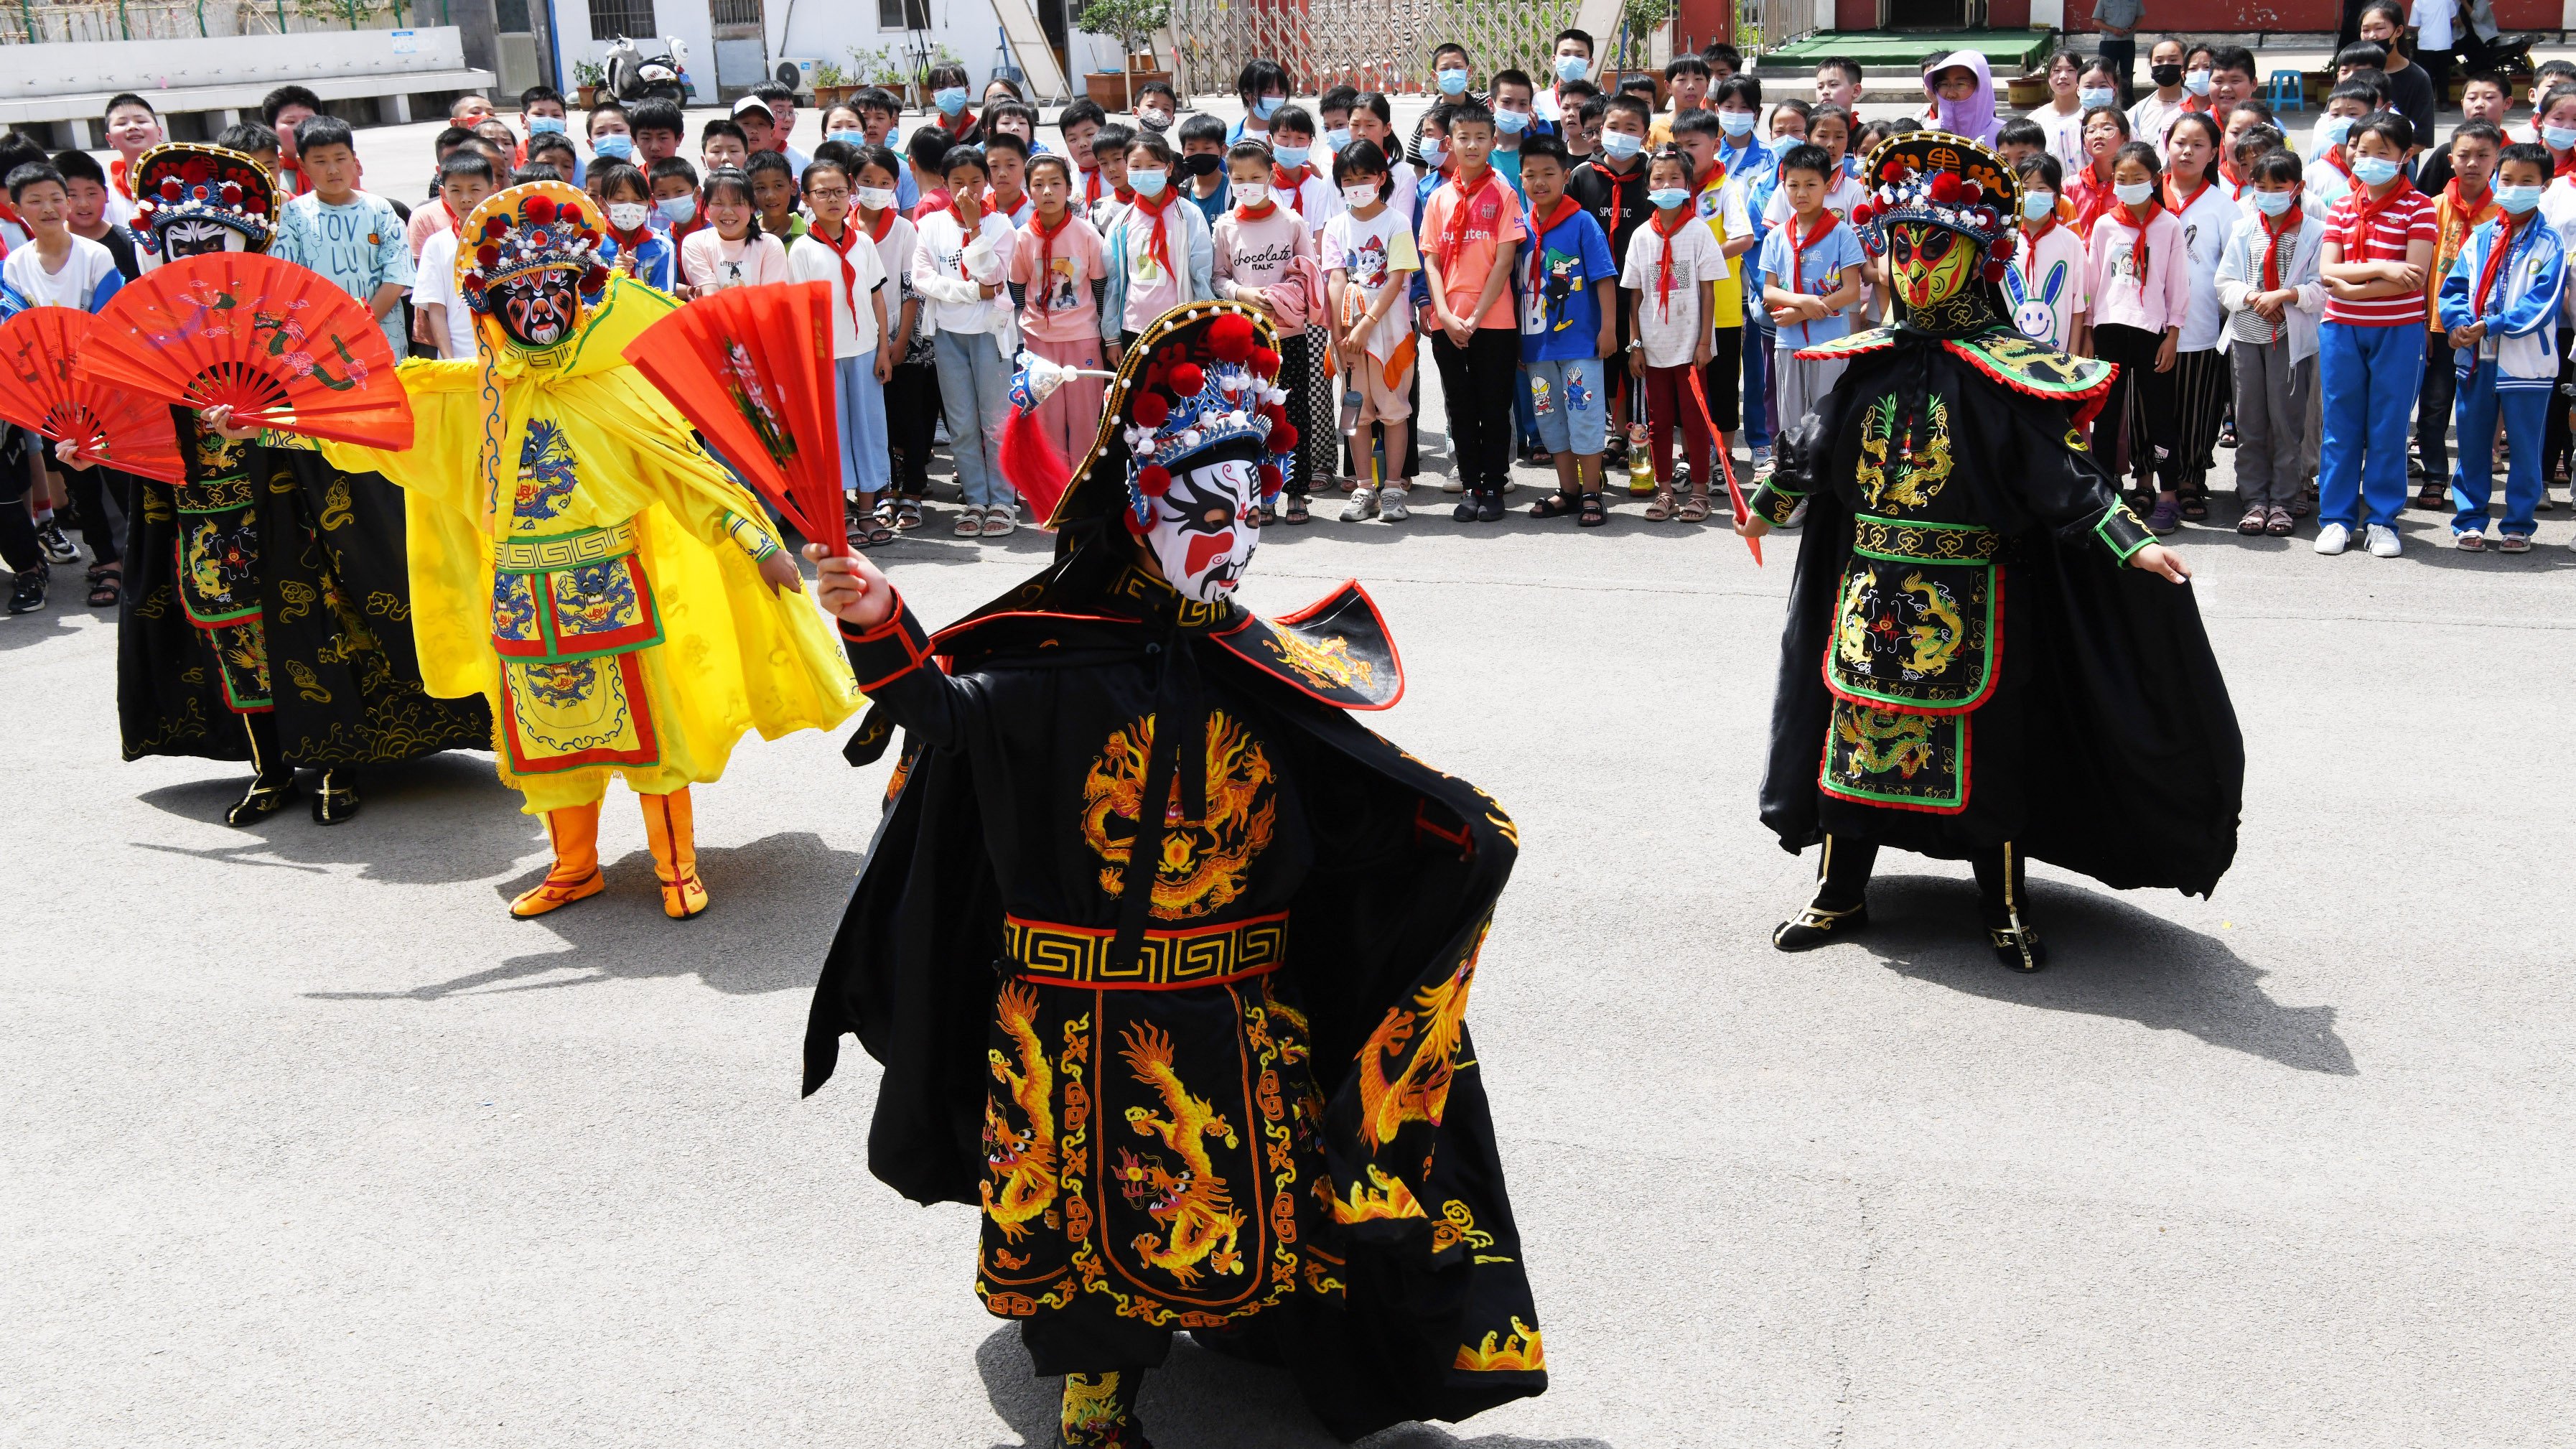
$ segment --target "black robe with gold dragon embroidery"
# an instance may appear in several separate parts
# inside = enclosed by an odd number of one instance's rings
[[[1959,860],[2006,844],[2121,889],[2158,885],[2206,895],[2234,857],[2244,754],[2232,706],[2189,588],[2121,565],[2151,539],[2074,430],[2108,389],[2110,368],[2022,337],[1971,296],[1947,316],[1872,330],[1800,354],[1850,359],[1845,375],[1799,427],[1778,474],[1750,504],[1777,525],[1802,500],[1809,505],[1784,636],[1760,815],[1793,853],[1831,834]]]
[[[816,989],[806,1043],[806,1091],[831,1076],[846,1031],[885,1066],[869,1146],[872,1171],[911,1199],[981,1207],[977,1289],[991,1313],[1020,1320],[1042,1374],[1160,1363],[1170,1330],[1256,1331],[1292,1368],[1322,1421],[1347,1440],[1413,1418],[1455,1420],[1545,1388],[1541,1338],[1464,1014],[1479,950],[1516,851],[1516,832],[1495,802],[1363,729],[1346,711],[1393,704],[1401,668],[1373,606],[1355,584],[1282,621],[1186,601],[1097,542],[932,640],[906,610],[847,647],[875,711],[852,740],[853,760],[875,759],[898,722],[906,734],[889,806]],[[1161,825],[1139,849],[1139,821],[1157,799]]]
[[[119,622],[119,706],[124,758],[169,754],[246,761],[253,756],[240,715],[267,714],[275,721],[281,764],[323,767],[396,761],[452,748],[488,749],[492,738],[489,711],[480,699],[441,699],[424,693],[412,637],[403,500],[381,477],[332,469],[311,447],[226,441],[174,408],[187,479],[177,486],[136,478],[130,495],[125,594]]]

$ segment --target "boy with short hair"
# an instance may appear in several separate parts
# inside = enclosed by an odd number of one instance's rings
[[[2401,167],[2413,144],[2412,126],[2404,117],[2387,111],[2356,122],[2347,140],[2355,186],[2330,212],[2320,253],[2322,275],[2328,294],[2320,344],[2323,415],[2319,466],[2320,528],[2315,551],[2329,555],[2345,553],[2357,528],[2366,528],[2366,547],[2373,557],[2396,558],[2403,550],[2394,522],[2405,504],[2405,459],[2409,417],[2424,363],[2425,285],[2436,243],[2434,206],[2405,180]]]
[[[1568,108],[1565,119],[1559,123],[1560,133],[1567,146],[1569,156],[1578,166],[1597,155],[1599,129],[1605,105],[1604,97],[1597,86],[1586,81],[1563,85]]]
[[[766,151],[784,154],[778,144],[774,117],[768,104],[757,95],[747,93],[736,101],[731,111],[732,119],[743,128],[747,143],[755,154]],[[791,159],[789,165],[790,175],[799,175],[799,169]]]
[[[2017,169],[2024,158],[2047,151],[2049,139],[2046,129],[2024,116],[2004,124],[1997,133],[1995,149],[2008,168]]]
[[[108,219],[117,226],[128,226],[134,218],[136,200],[131,185],[131,168],[141,153],[166,138],[163,126],[153,106],[139,94],[129,92],[113,95],[104,111],[103,123],[107,141],[116,154],[107,165],[110,193]]]
[[[635,151],[629,115],[625,108],[613,100],[603,99],[588,112],[585,125],[585,136],[591,146],[591,161],[632,161]],[[583,186],[588,186],[588,165],[584,166]]]
[[[1456,171],[1427,202],[1419,231],[1433,323],[1432,345],[1448,405],[1456,466],[1467,495],[1454,511],[1457,521],[1496,522],[1502,517],[1501,499],[1511,460],[1511,409],[1518,369],[1518,323],[1509,294],[1510,263],[1525,232],[1518,196],[1500,181],[1488,162],[1495,131],[1491,110],[1471,102],[1453,111],[1449,129]]]
[[[2480,224],[2450,269],[2440,289],[2439,311],[2462,370],[2456,411],[2464,449],[2451,485],[2459,503],[2452,522],[2456,546],[2469,552],[2484,549],[2494,452],[2483,443],[2493,437],[2501,412],[2510,453],[2502,552],[2527,552],[2543,487],[2542,459],[2544,419],[2557,371],[2556,324],[2565,286],[2564,242],[2537,212],[2539,194],[2552,178],[2551,158],[2545,147],[2524,142],[2503,150],[2499,174],[2505,193],[2500,215]]]
[[[1025,139],[1010,131],[990,131],[984,143],[993,209],[1017,227],[1026,225],[1036,211],[1025,185],[1029,151]]]
[[[412,255],[404,239],[404,224],[387,199],[357,190],[359,170],[351,127],[336,118],[316,115],[297,129],[296,156],[311,189],[280,208],[275,239],[268,254],[319,272],[367,308],[380,324],[395,358],[409,355],[399,306],[415,278]]]
[[[1650,143],[1657,147],[1672,143],[1674,136],[1674,125],[1681,117],[1701,108],[1713,82],[1713,72],[1706,60],[1696,54],[1683,54],[1676,57],[1665,66],[1665,82],[1671,101],[1670,114],[1657,118],[1650,129]]]
[[[775,152],[754,150],[745,166],[761,233],[779,238],[783,246],[792,247],[794,241],[806,235],[807,223],[798,208],[800,195],[796,179],[787,159]]]
[[[473,314],[459,293],[453,276],[460,235],[456,225],[440,228],[425,241],[419,260],[413,299],[422,329],[443,359],[476,357],[478,350]],[[462,148],[440,164],[438,189],[447,209],[461,221],[498,187],[504,175],[476,148]]]
[[[1535,110],[1540,117],[1561,133],[1567,120],[1584,97],[1569,95],[1566,88],[1576,83],[1591,84],[1594,41],[1589,31],[1569,27],[1557,33],[1553,43],[1550,65],[1553,85],[1535,98]],[[1596,86],[1591,94],[1599,94]]]
[[[1491,84],[1492,106],[1499,136],[1490,162],[1527,204],[1519,173],[1521,140],[1533,129],[1535,88],[1528,74],[1517,69],[1506,69],[1496,73]]]
[[[648,171],[653,162],[677,155],[683,139],[685,122],[681,108],[674,102],[657,97],[638,101],[629,110],[630,132],[634,149],[632,159],[639,169]]]
[[[1281,195],[1282,202],[1298,212],[1305,224],[1310,243],[1342,206],[1338,190],[1329,182],[1314,156],[1315,121],[1303,107],[1291,104],[1281,108],[1271,117],[1269,141],[1275,164],[1269,181]]]
[[[1864,78],[1861,63],[1847,57],[1830,57],[1819,62],[1815,72],[1815,96],[1817,105],[1836,105],[1850,111],[1860,103]]]
[[[2014,255],[2004,283],[2014,325],[2019,334],[2078,355],[2084,346],[2083,332],[2090,301],[2085,239],[2064,218],[2058,204],[2063,188],[2063,170],[2054,155],[2044,150],[2021,160],[2016,173],[2022,189],[2023,205],[2016,232]]]
[[[696,169],[684,158],[674,155],[653,162],[647,173],[649,191],[656,217],[675,251],[686,238],[705,225],[697,212],[698,176]]]
[[[2309,417],[2314,413],[2318,316],[2325,302],[2317,265],[2326,223],[2318,210],[2303,205],[2302,163],[2294,153],[2282,148],[2250,159],[2244,169],[2248,201],[2223,250],[2216,280],[2219,299],[2229,314],[2227,331],[2239,443],[2235,461],[2242,514],[2238,533],[2290,536],[2307,474],[2302,464]]]
[[[1761,265],[1765,279],[1764,298],[1777,334],[1774,364],[1778,426],[1791,432],[1839,378],[1846,364],[1843,360],[1798,359],[1796,351],[1837,339],[1850,330],[1845,312],[1860,299],[1865,256],[1849,226],[1825,206],[1826,197],[1839,171],[1824,148],[1802,143],[1780,158],[1778,195],[1786,200],[1787,216],[1762,242]]]
[[[1743,268],[1742,260],[1760,241],[1747,207],[1746,186],[1719,161],[1725,129],[1716,113],[1703,108],[1681,114],[1674,122],[1676,143],[1692,163],[1695,189],[1691,207],[1696,219],[1708,228],[1730,273]],[[1744,287],[1739,278],[1730,274],[1716,285],[1709,314],[1712,360],[1702,368],[1702,382],[1719,452],[1731,453],[1736,433],[1743,428]]]
[[[108,219],[113,197],[104,168],[84,150],[68,149],[56,154],[52,163],[64,176],[69,201],[68,228],[74,236],[106,246],[123,278],[131,280],[140,274],[133,233]]]
[[[1556,493],[1530,507],[1533,519],[1574,515],[1579,527],[1598,527],[1607,520],[1602,471],[1611,394],[1604,381],[1605,359],[1618,355],[1617,330],[1619,264],[1597,219],[1565,192],[1574,166],[1559,137],[1532,137],[1524,147],[1524,183],[1530,194],[1529,220],[1514,269],[1521,280],[1520,356],[1541,445],[1550,454],[1557,481]]]
[[[712,118],[702,128],[701,161],[709,172],[720,169],[745,169],[750,153],[747,137],[739,125],[726,118]]]
[[[1074,172],[1071,206],[1078,214],[1086,211],[1108,191],[1097,169],[1095,138],[1108,119],[1105,110],[1086,97],[1074,100],[1059,114],[1058,129]]]
[[[1102,186],[1101,198],[1089,206],[1088,220],[1105,238],[1136,197],[1128,181],[1128,151],[1136,136],[1135,129],[1114,121],[1099,126],[1093,141],[1093,151]],[[1199,115],[1184,124],[1181,131],[1183,156],[1213,154],[1218,193],[1231,205],[1230,195],[1224,184],[1223,155],[1226,145],[1223,124],[1211,116]],[[1211,209],[1202,190],[1184,189],[1184,195],[1212,222]]]
[[[1154,81],[1136,89],[1133,105],[1139,128],[1149,133],[1160,135],[1168,132],[1178,115],[1179,105],[1176,90],[1166,82]]]
[[[2485,121],[2499,129],[2500,144],[2510,144],[2511,138],[2503,132],[2510,106],[2504,78],[2492,72],[2472,72],[2464,79],[2460,103],[2464,121]],[[2452,178],[2448,141],[2424,157],[2416,179],[2417,188],[2429,194],[2438,194]]]
[[[2353,188],[2347,141],[2353,128],[2378,110],[2375,94],[2366,85],[2339,83],[2329,94],[2324,113],[2314,130],[2315,150],[2306,158],[2305,183],[2310,204],[2321,214],[2334,208]]]
[[[317,94],[302,85],[288,84],[273,88],[262,100],[260,119],[277,136],[278,161],[270,167],[277,201],[281,208],[286,200],[310,190],[310,183],[298,162],[298,129],[302,122],[323,113],[323,105]]]
[[[2436,244],[2426,285],[2428,323],[2425,369],[2416,402],[2415,463],[2423,476],[2413,506],[2427,511],[2450,512],[2450,462],[2446,438],[2454,407],[2455,379],[2453,350],[2438,302],[2453,263],[2466,247],[2471,233],[2500,213],[2492,182],[2503,148],[2502,132],[2490,122],[2468,120],[2457,127],[2449,144],[2453,176],[2440,189],[2423,188],[2434,200]]]
[[[1350,129],[1351,114],[1357,103],[1359,93],[1355,86],[1344,83],[1327,88],[1319,98],[1316,111],[1323,128],[1321,139],[1329,157],[1352,139]]]
[[[0,279],[32,306],[60,306],[96,313],[119,291],[124,278],[105,245],[74,235],[70,229],[71,201],[64,174],[50,162],[40,160],[13,167],[4,179],[9,201],[25,221],[31,240],[0,260]]]
[[[796,120],[795,90],[772,78],[753,84],[748,94],[762,101],[770,116],[771,147],[786,157],[792,173],[800,178],[811,157],[792,144]]]

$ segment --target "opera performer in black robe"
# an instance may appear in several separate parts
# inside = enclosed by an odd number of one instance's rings
[[[1165,314],[1125,354],[1092,450],[1068,490],[1062,464],[1005,448],[1006,469],[1059,536],[1054,566],[938,635],[928,635],[872,563],[811,555],[873,711],[852,740],[853,760],[875,759],[898,724],[904,736],[888,807],[815,993],[805,1051],[808,1093],[831,1076],[845,1031],[885,1066],[869,1146],[874,1175],[916,1201],[977,1204],[983,1221],[975,1284],[990,1312],[1019,1321],[1037,1374],[1064,1375],[1062,1444],[1138,1446],[1137,1384],[1182,1329],[1216,1350],[1287,1366],[1324,1424],[1347,1441],[1407,1419],[1457,1420],[1546,1386],[1541,1339],[1465,1013],[1479,952],[1517,849],[1513,823],[1482,791],[1415,758],[1353,720],[1401,694],[1400,662],[1373,603],[1354,582],[1299,614],[1267,621],[1232,601],[1296,438],[1267,318],[1231,302],[1198,302]]]
[[[1873,151],[1862,174],[1870,192],[1856,215],[1867,245],[1888,257],[1902,321],[1800,352],[1849,361],[1840,381],[1784,441],[1778,472],[1756,493],[1740,532],[1756,537],[1808,504],[1782,652],[1760,816],[1791,852],[1821,845],[1817,893],[1772,939],[1783,950],[1805,950],[1867,926],[1866,885],[1881,845],[1972,863],[1989,942],[2003,964],[2028,972],[2047,961],[2023,882],[2026,860],[2045,860],[2118,888],[2169,887],[2206,896],[2234,857],[2243,772],[2242,738],[2178,556],[2156,542],[2118,495],[2077,431],[2109,389],[2112,367],[2020,335],[2007,319],[1994,285],[2010,252],[2020,190],[2010,170],[1976,141],[1932,131],[1893,138]]]
[[[425,692],[414,644],[403,498],[382,476],[332,468],[309,441],[276,434],[230,442],[181,407],[173,412],[187,478],[176,486],[136,477],[128,500],[127,582],[119,622],[119,709],[124,757],[175,755],[247,761],[255,772],[244,797],[227,812],[227,823],[246,825],[292,803],[297,766],[320,769],[311,811],[318,824],[341,824],[359,808],[349,767],[398,761],[453,748],[488,749],[492,739],[491,715],[480,698],[439,698]],[[256,158],[214,146],[182,142],[147,151],[136,166],[145,267],[213,250],[265,251],[272,234],[272,184]]]

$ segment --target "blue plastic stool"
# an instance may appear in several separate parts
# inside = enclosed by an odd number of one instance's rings
[[[2266,85],[2266,101],[2276,111],[2305,111],[2305,89],[2303,73],[2293,70],[2273,70],[2268,77]]]

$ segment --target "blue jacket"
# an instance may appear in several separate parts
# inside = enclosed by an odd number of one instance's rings
[[[2471,376],[2482,361],[2496,362],[2499,390],[2548,389],[2554,385],[2558,369],[2556,330],[2566,274],[2565,246],[2555,229],[2535,211],[2517,229],[2482,313],[2475,313],[2472,297],[2499,235],[2499,222],[2491,220],[2477,227],[2443,280],[2438,293],[2439,316],[2446,330],[2484,320],[2488,333],[2474,349],[2455,349],[2455,368],[2462,377]]]

